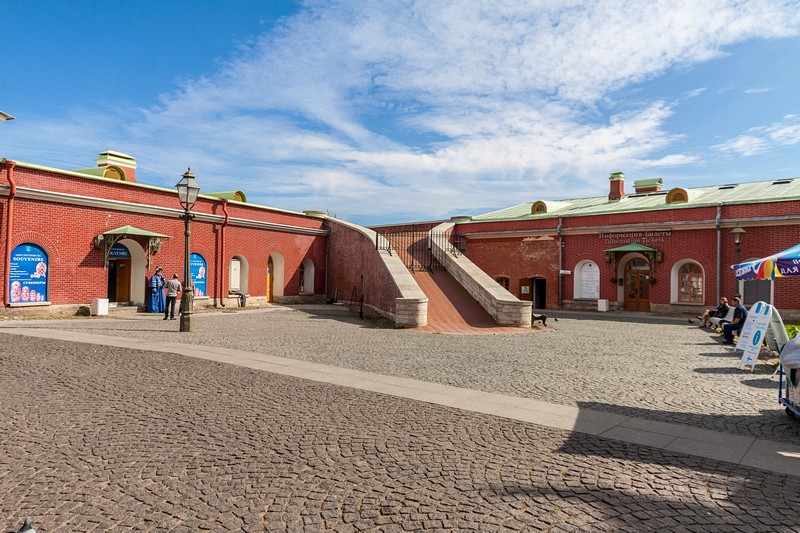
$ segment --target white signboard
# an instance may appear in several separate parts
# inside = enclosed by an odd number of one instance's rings
[[[742,357],[742,364],[749,366],[753,369],[757,361],[766,333],[767,328],[770,323],[772,312],[772,306],[760,300],[754,304],[748,313],[748,316],[740,333],[736,349],[740,349],[744,350]]]
[[[585,298],[598,299],[600,295],[600,274],[599,269],[596,264],[592,262],[588,262],[583,265],[581,269],[581,293],[580,297]]]

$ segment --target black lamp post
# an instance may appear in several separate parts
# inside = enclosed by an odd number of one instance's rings
[[[199,194],[200,188],[190,168],[183,175],[181,180],[176,184],[179,200],[181,205],[184,209],[184,213],[181,217],[185,223],[184,277],[183,289],[181,299],[180,332],[191,332],[193,328],[193,288],[190,271],[190,224],[191,220],[194,216],[190,210],[194,205]]]

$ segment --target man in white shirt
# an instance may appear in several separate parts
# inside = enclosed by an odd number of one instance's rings
[[[173,278],[167,282],[166,286],[167,290],[166,298],[165,315],[163,320],[175,320],[174,314],[176,301],[178,294],[182,291],[182,286],[178,279],[178,273],[173,274]]]

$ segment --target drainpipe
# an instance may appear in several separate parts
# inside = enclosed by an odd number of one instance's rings
[[[557,233],[558,237],[559,255],[558,266],[559,264],[558,283],[558,306],[561,310],[563,301],[562,290],[562,278],[561,271],[563,268],[563,237],[561,231],[562,229],[563,217],[559,215],[558,220]]]
[[[717,263],[716,268],[716,302],[719,302],[721,295],[721,211],[723,203],[717,204],[717,209],[715,222],[716,228],[716,235],[717,239],[716,246]]]
[[[223,263],[225,258],[225,229],[229,222],[229,215],[227,208],[228,199],[224,198],[221,201],[223,210],[225,217],[223,225],[220,234],[221,248],[220,257],[221,255],[220,266],[218,269],[219,273],[219,286],[220,306],[225,307],[225,300],[223,296],[224,272],[224,267]]]
[[[13,176],[13,172],[16,162],[6,160],[4,165],[7,173],[7,178],[10,185],[10,189],[8,197],[7,208],[5,255],[4,288],[4,304],[7,308],[10,304],[9,288],[10,274],[11,238],[13,232],[14,199],[16,194],[16,183]]]

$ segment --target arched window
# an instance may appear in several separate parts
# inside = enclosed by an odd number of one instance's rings
[[[494,279],[504,288],[504,289],[509,290],[509,278],[504,276],[499,276]]]
[[[575,267],[574,272],[574,297],[577,299],[598,299],[600,295],[600,273],[598,265],[594,262],[589,260],[579,262]]]
[[[704,287],[703,272],[701,268],[697,263],[687,262],[680,267],[678,275],[678,303],[704,303]]]

